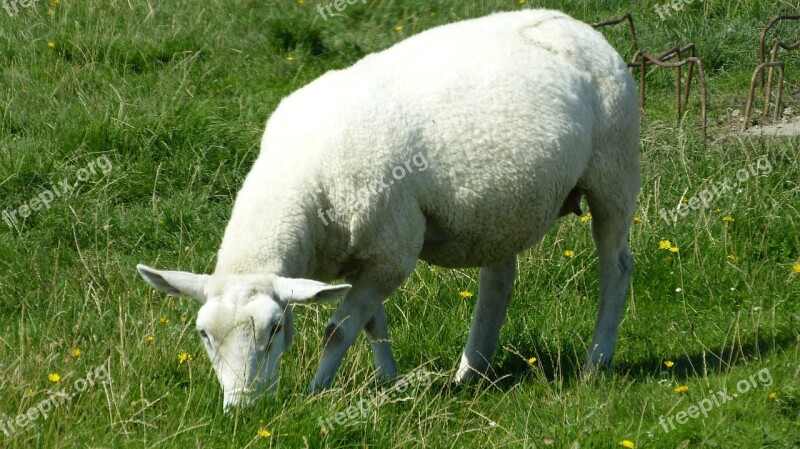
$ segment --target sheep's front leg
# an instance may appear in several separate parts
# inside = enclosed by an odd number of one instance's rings
[[[384,288],[377,288],[356,282],[346,296],[343,302],[337,309],[325,330],[323,340],[323,352],[319,367],[314,379],[308,388],[312,392],[317,392],[330,386],[346,352],[358,336],[362,329],[370,325],[370,331],[375,330],[371,337],[379,370],[389,375],[395,371],[394,362],[388,340],[385,311],[381,302],[395,290],[387,292]],[[373,336],[382,341],[376,342]]]
[[[372,347],[375,363],[377,370],[377,378],[382,381],[394,379],[397,374],[397,370],[395,360],[393,356],[388,332],[388,328],[384,304],[380,304],[377,308],[373,316],[367,323],[364,328]]]
[[[455,380],[462,382],[483,374],[488,370],[498,343],[500,330],[505,317],[516,273],[516,257],[480,269],[480,275],[478,299],[473,316],[467,343],[463,352]]]

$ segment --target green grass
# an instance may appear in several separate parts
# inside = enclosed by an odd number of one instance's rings
[[[9,438],[0,432],[0,447],[210,447],[510,447],[615,448],[625,438],[640,448],[706,447],[791,448],[800,446],[800,275],[792,271],[800,259],[800,163],[797,156],[800,139],[741,139],[731,111],[744,108],[747,86],[757,59],[757,33],[771,16],[792,11],[789,1],[721,0],[696,2],[662,22],[653,10],[654,2],[530,0],[524,7],[512,0],[373,0],[348,6],[343,15],[323,21],[313,1],[169,2],[63,1],[52,7],[43,0],[11,17],[0,11],[0,208],[14,209],[104,155],[114,164],[110,172],[97,174],[12,227],[0,223],[0,419],[10,420],[59,391],[73,393],[73,382],[106,362],[109,383],[95,384]],[[698,130],[699,104],[694,96],[680,126],[675,125],[670,71],[651,71],[641,150],[644,182],[631,239],[636,267],[613,370],[597,379],[580,380],[576,370],[592,331],[597,309],[596,259],[588,224],[573,216],[561,220],[540,245],[521,254],[518,281],[495,362],[496,381],[457,389],[450,381],[467,334],[474,298],[461,298],[459,291],[477,292],[477,269],[447,270],[421,264],[387,308],[397,361],[404,374],[425,368],[431,377],[366,414],[321,436],[318,418],[326,419],[377,394],[368,344],[361,337],[349,353],[332,389],[315,398],[302,393],[319,361],[321,332],[334,306],[298,309],[298,338],[285,363],[278,396],[231,415],[221,413],[222,393],[192,323],[198,304],[154,293],[134,272],[135,263],[209,273],[235,194],[256,156],[264,122],[282,98],[326,71],[339,68],[433,26],[489,13],[538,6],[560,8],[590,23],[633,11],[641,47],[654,52],[691,41],[697,44],[709,78],[711,139],[705,144]],[[768,156],[774,170],[748,180],[710,205],[668,225],[658,214],[764,156]],[[666,433],[658,422],[725,388],[731,394],[739,381],[767,371],[772,383],[755,378],[757,387]],[[800,53],[788,57],[785,106],[800,107]],[[625,28],[603,30],[617,49],[629,55]],[[786,40],[798,39],[800,24],[785,24],[776,32]],[[663,238],[680,248],[677,254],[658,248]],[[193,354],[192,362],[178,364],[179,352]],[[50,372],[62,376],[58,385],[47,380]]]

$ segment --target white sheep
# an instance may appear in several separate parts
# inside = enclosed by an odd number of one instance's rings
[[[364,328],[373,350],[379,377],[397,376],[383,304],[413,271],[418,258],[444,267],[482,267],[476,309],[455,380],[464,381],[486,372],[493,357],[515,277],[517,253],[537,243],[561,215],[580,212],[581,195],[585,193],[592,215],[592,230],[599,257],[600,303],[597,323],[584,367],[607,366],[612,359],[633,263],[627,240],[640,187],[638,106],[634,82],[619,54],[591,27],[555,10],[505,12],[434,28],[366,57],[348,69],[331,71],[284,99],[266,124],[260,154],[236,199],[212,275],[156,270],[139,264],[138,271],[152,287],[172,295],[187,294],[202,302],[196,324],[223,388],[225,408],[248,403],[277,385],[281,357],[290,344],[293,331],[292,304],[324,302],[346,295],[325,329],[321,362],[309,389],[315,391],[330,385],[348,348]],[[334,285],[322,283],[342,278],[350,284]]]

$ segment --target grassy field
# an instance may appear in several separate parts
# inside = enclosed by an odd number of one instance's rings
[[[661,21],[653,1],[473,0],[370,0],[349,5],[342,15],[323,19],[314,0],[220,1],[35,1],[31,6],[0,0],[0,208],[8,213],[0,226],[0,448],[207,448],[278,447],[585,448],[638,447],[797,448],[800,444],[800,181],[799,138],[745,138],[736,133],[757,58],[758,32],[773,15],[798,11],[795,1],[717,0],[695,1]],[[363,337],[351,348],[333,388],[314,398],[303,393],[319,361],[321,333],[335,305],[297,309],[298,337],[285,362],[278,396],[231,415],[222,413],[222,393],[193,325],[197,303],[156,294],[135,274],[135,263],[209,273],[236,193],[256,156],[263,124],[282,98],[328,70],[345,67],[364,56],[431,27],[500,10],[556,7],[590,23],[633,11],[641,48],[654,52],[691,41],[696,43],[709,80],[709,141],[699,134],[699,100],[694,96],[680,124],[675,124],[670,71],[651,71],[641,150],[644,181],[631,243],[637,262],[612,373],[582,381],[576,374],[597,315],[596,257],[587,220],[565,216],[538,246],[521,254],[518,280],[495,363],[496,380],[458,389],[450,382],[466,337],[477,288],[477,269],[447,270],[422,264],[387,306],[395,353],[409,388],[391,391],[374,383],[371,353]],[[715,197],[709,206],[665,221],[660,214],[728,179],[739,185]],[[785,106],[800,110],[800,53],[787,57]],[[631,55],[624,28],[603,30],[623,55]],[[785,24],[774,34],[788,40],[800,38],[800,24]]]

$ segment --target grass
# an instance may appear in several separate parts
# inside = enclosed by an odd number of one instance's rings
[[[106,157],[114,168],[89,175],[70,192],[12,226],[0,225],[0,421],[12,420],[57,392],[76,393],[74,382],[90,373],[99,380],[9,436],[0,433],[0,447],[455,447],[616,447],[625,438],[640,448],[704,447],[789,448],[800,446],[800,274],[792,267],[800,262],[799,139],[743,139],[734,132],[740,124],[731,112],[743,109],[749,80],[757,59],[757,33],[771,16],[793,11],[789,1],[722,0],[695,2],[661,22],[651,0],[638,3],[546,0],[521,5],[511,0],[377,0],[349,5],[342,15],[323,21],[313,1],[207,2],[183,0],[155,3],[88,0],[49,3],[42,0],[10,17],[0,8],[0,208],[18,208],[63,179],[77,181],[79,170]],[[321,332],[334,306],[298,309],[298,337],[284,367],[278,396],[231,415],[221,413],[222,394],[192,323],[197,304],[156,294],[134,274],[135,263],[209,273],[234,198],[256,154],[264,122],[282,98],[328,70],[346,67],[363,56],[434,26],[489,13],[538,6],[558,8],[591,23],[632,11],[637,21],[640,46],[651,51],[695,41],[709,77],[711,139],[705,144],[698,130],[699,103],[693,99],[679,127],[674,120],[670,72],[651,71],[641,147],[644,182],[631,241],[637,263],[612,373],[584,381],[575,374],[596,317],[596,258],[587,223],[573,216],[561,220],[539,245],[520,255],[520,273],[495,363],[496,381],[458,389],[450,381],[466,335],[475,297],[462,298],[459,291],[477,292],[477,269],[447,270],[421,264],[387,308],[397,361],[403,373],[427,372],[385,403],[365,402],[383,390],[372,379],[371,353],[362,337],[350,351],[332,389],[315,398],[302,394],[319,360]],[[658,215],[764,157],[772,164],[703,208],[669,224]],[[730,395],[749,378],[751,388],[666,433],[659,423],[724,390]],[[799,108],[800,54],[788,56],[785,106]],[[319,423],[360,404],[369,404],[365,414],[321,433]],[[603,30],[619,51],[629,55],[626,32],[623,28]],[[797,39],[799,25],[783,24],[776,32],[786,40]],[[664,238],[679,251],[659,249]],[[181,352],[194,358],[179,364]]]

